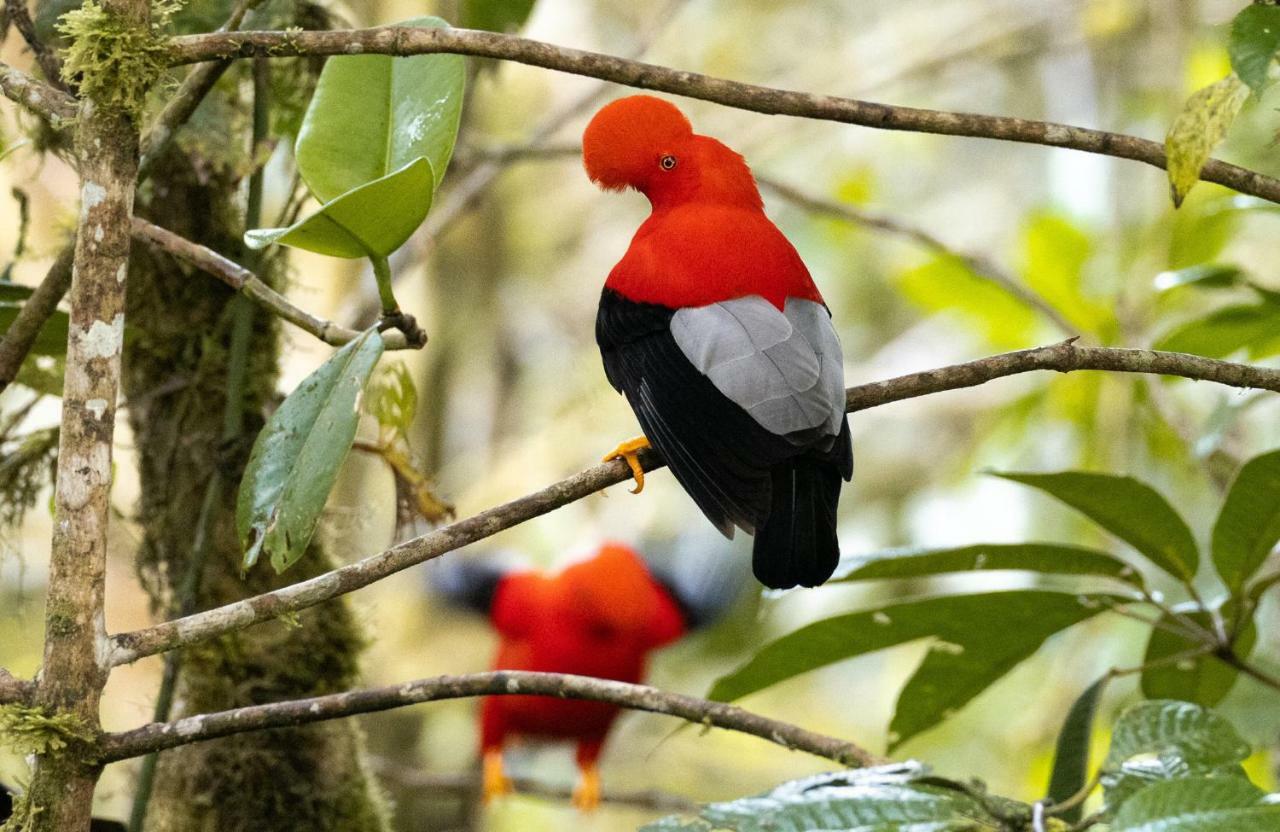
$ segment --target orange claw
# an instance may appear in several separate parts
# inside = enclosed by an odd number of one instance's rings
[[[643,490],[645,480],[644,471],[638,459],[638,453],[651,447],[649,440],[644,435],[620,443],[613,451],[603,457],[602,461],[606,462],[617,459],[624,459],[630,468],[636,484],[635,488],[631,489],[631,493],[638,494]]]
[[[601,782],[599,772],[595,762],[582,765],[580,779],[572,794],[572,803],[574,807],[582,811],[593,811],[601,804]]]
[[[482,794],[483,802],[487,805],[491,803],[496,799],[512,793],[512,785],[510,780],[505,776],[502,751],[499,747],[485,750],[483,757],[483,769]]]

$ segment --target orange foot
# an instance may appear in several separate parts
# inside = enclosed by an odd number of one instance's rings
[[[591,811],[596,809],[601,801],[601,782],[597,766],[593,763],[582,765],[579,782],[575,788],[572,797],[572,805],[582,811]]]
[[[489,749],[484,752],[483,763],[482,797],[485,804],[490,804],[496,799],[512,793],[512,785],[510,780],[505,776],[501,749]]]
[[[645,478],[643,469],[638,461],[638,453],[651,447],[649,440],[644,435],[621,443],[612,451],[603,457],[603,461],[607,462],[616,459],[624,459],[630,468],[636,484],[635,488],[631,489],[631,493],[638,494],[643,490]]]

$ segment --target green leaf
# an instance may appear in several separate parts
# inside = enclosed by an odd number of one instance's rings
[[[1045,474],[995,472],[997,476],[1040,489],[1083,513],[1100,526],[1131,545],[1162,570],[1185,581],[1194,579],[1199,559],[1197,546],[1185,521],[1163,497],[1148,485],[1130,477],[1084,472],[1069,472]]]
[[[1280,304],[1264,303],[1252,305],[1236,305],[1223,308],[1175,328],[1156,342],[1153,349],[1194,354],[1215,358],[1225,357],[1240,350],[1247,350],[1251,359],[1261,359],[1280,352]]]
[[[55,311],[43,325],[33,342],[30,354],[60,357],[65,356],[67,346],[69,326],[69,317],[66,312]],[[33,291],[30,287],[0,283],[0,333],[5,333],[13,323],[22,307]]]
[[[809,832],[814,829],[847,832],[991,832],[1002,828],[998,821],[974,798],[954,788],[918,781],[923,772],[918,765],[907,764],[825,774],[784,784],[763,795],[705,806],[699,816],[716,829],[728,828],[740,832]],[[707,829],[695,826],[666,826],[656,830]]]
[[[1203,263],[1175,270],[1162,272],[1154,277],[1153,285],[1156,290],[1162,292],[1185,286],[1194,286],[1198,288],[1231,288],[1239,285],[1243,272],[1235,265],[1216,263]]]
[[[1167,172],[1175,207],[1179,207],[1191,189],[1199,180],[1201,170],[1213,150],[1226,134],[1249,93],[1249,89],[1234,74],[1196,92],[1190,97],[1173,123],[1166,137]]]
[[[1201,706],[1185,702],[1165,700],[1152,700],[1139,703],[1124,712],[1114,728],[1111,747],[1100,778],[1106,792],[1107,805],[1113,810],[1151,783],[1194,776],[1244,778],[1242,764],[1251,751],[1228,721]]]
[[[1256,573],[1280,539],[1280,449],[1254,457],[1242,466],[1229,490],[1214,526],[1212,537],[1213,560],[1219,574],[1233,595],[1238,594],[1246,581]]]
[[[427,159],[433,172],[433,185],[438,187],[451,157],[460,120],[465,76],[464,58],[456,55],[439,54],[398,57],[383,55],[336,56],[327,60],[299,133],[295,150],[299,172],[313,194],[322,202],[329,202],[363,185],[403,169],[422,157]],[[436,17],[419,17],[397,25],[412,27],[445,27],[448,23]]]
[[[1232,68],[1237,76],[1252,89],[1255,94],[1260,94],[1269,83],[1269,70],[1280,46],[1280,6],[1254,3],[1242,10],[1232,22],[1228,45]]]
[[[1265,796],[1261,790],[1244,779],[1199,777],[1178,779],[1154,784],[1140,791],[1124,804],[1110,827],[1111,832],[1277,832],[1280,828],[1280,802],[1262,802]]]
[[[976,275],[963,261],[953,257],[937,256],[919,266],[905,270],[896,276],[895,283],[906,298],[928,312],[954,313],[973,325],[996,348],[1010,349],[1026,346],[1037,321],[1037,313],[997,285]]]
[[[1141,674],[1141,691],[1149,699],[1172,699],[1189,701],[1208,707],[1216,705],[1230,692],[1238,677],[1238,670],[1210,654],[1206,654],[1148,668]],[[1203,645],[1164,628],[1177,626],[1171,616],[1162,616],[1159,625],[1153,628],[1149,638],[1143,664],[1152,664]],[[1241,630],[1234,645],[1241,655],[1247,656],[1253,649],[1257,636],[1256,626],[1250,620]],[[1212,617],[1202,610],[1184,613],[1193,620],[1213,633]]]
[[[926,654],[920,665],[901,691],[890,727],[890,751],[917,735],[942,722],[1039,649],[1048,637],[1101,611],[1101,605],[1087,596],[1081,597],[1071,594],[1035,591],[990,594],[981,612],[969,611],[970,617],[949,622]],[[912,615],[911,610],[901,610],[896,615]]]
[[[1047,795],[1053,803],[1061,803],[1080,792],[1088,783],[1090,747],[1094,723],[1099,703],[1111,676],[1104,676],[1087,688],[1072,705],[1057,739],[1053,766]],[[1083,802],[1057,816],[1068,823],[1078,822],[1082,816]]]
[[[319,211],[286,228],[255,229],[245,232],[244,239],[249,248],[258,249],[279,243],[335,257],[354,258],[373,256],[385,257],[400,247],[419,226],[429,210],[434,189],[431,165],[427,159],[420,158],[401,169],[357,188],[324,205]]]
[[[1111,316],[1106,307],[1084,294],[1084,268],[1092,254],[1092,244],[1089,235],[1065,217],[1053,213],[1043,212],[1034,216],[1023,230],[1024,270],[1026,283],[1081,331],[1099,332]]]
[[[851,569],[829,583],[851,582],[865,580],[927,577],[960,572],[1002,570],[1015,570],[1064,575],[1094,575],[1119,579],[1140,586],[1143,580],[1133,567],[1106,553],[1079,547],[1049,543],[1027,543],[1023,544],[979,544],[948,549],[926,550],[903,550],[878,553],[851,561]]]
[[[265,552],[278,572],[284,571],[304,554],[338,472],[354,440],[359,417],[358,399],[383,350],[382,337],[371,329],[333,355],[286,398],[257,437],[241,484],[237,504],[237,525],[247,570]]]
[[[364,400],[366,412],[374,418],[383,430],[406,438],[416,414],[418,401],[416,388],[412,375],[404,361],[397,361],[384,366],[372,379]]]
[[[762,647],[743,665],[715,682],[708,696],[715,701],[735,700],[795,676],[833,663],[933,635],[952,645],[974,646],[974,653],[984,650],[987,640],[1002,641],[1011,633],[1044,632],[1044,621],[1053,620],[1060,628],[1095,614],[1100,606],[1088,597],[1042,590],[1020,590],[967,595],[952,595],[904,601],[877,609],[837,616],[809,624]]]
[[[462,17],[462,24],[465,28],[489,30],[499,32],[511,32],[521,28],[530,15],[535,5],[535,0],[466,0]]]

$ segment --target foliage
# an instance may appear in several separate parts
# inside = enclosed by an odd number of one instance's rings
[[[1280,47],[1280,7],[1268,0],[1257,0],[1240,12],[1232,22],[1229,45],[1232,66],[1239,78],[1246,83],[1255,94],[1260,94],[1272,81],[1272,66]]]
[[[237,525],[244,552],[244,569],[251,568],[265,551],[276,571],[284,571],[306,552],[320,514],[353,441],[359,421],[359,398],[383,349],[382,337],[371,329],[334,354],[286,399],[257,437],[241,486],[237,503]]]
[[[1171,701],[1140,702],[1119,717],[1102,774],[1106,804],[1094,820],[1108,821],[1111,832],[1217,832],[1226,828],[1246,832],[1280,829],[1280,802],[1249,782],[1240,764],[1250,751],[1227,721],[1193,704]],[[936,777],[922,764],[911,762],[861,770],[829,773],[786,783],[760,796],[703,806],[695,818],[668,817],[642,828],[641,832],[820,832],[1010,832],[1032,828],[1033,806],[987,794],[979,785],[968,785]],[[1041,808],[1050,817],[1036,829],[1063,830],[1079,816],[1053,791]],[[1096,708],[1096,693],[1088,698],[1085,710]],[[1068,721],[1067,729],[1077,734],[1080,726]]]
[[[1082,548],[1041,543],[964,546],[956,549],[881,553],[854,561],[835,583],[874,580],[904,580],[1009,568],[1045,576],[1112,579],[1128,583],[1128,591],[1078,593],[1044,589],[947,595],[895,602],[818,621],[762,647],[745,664],[716,682],[708,696],[721,701],[736,699],[824,665],[923,638],[936,640],[900,694],[890,729],[891,748],[939,723],[1036,651],[1049,636],[1089,618],[1106,607],[1147,604],[1162,617],[1151,630],[1141,684],[1148,695],[1184,698],[1212,706],[1234,686],[1239,668],[1223,659],[1223,653],[1247,658],[1257,637],[1252,617],[1257,605],[1247,587],[1280,537],[1280,451],[1259,456],[1244,465],[1226,497],[1214,531],[1214,562],[1232,593],[1210,607],[1192,587],[1200,565],[1199,547],[1182,516],[1153,488],[1134,478],[1083,472],[1048,474],[1003,473],[998,476],[1050,493],[1131,546],[1161,572],[1187,586],[1190,600],[1172,608],[1148,590],[1144,575],[1124,558]]]
[[[1226,134],[1249,93],[1249,89],[1234,74],[1198,91],[1191,96],[1169,130],[1165,142],[1168,161],[1168,173],[1174,205],[1179,207],[1190,190],[1199,180],[1201,169],[1215,147]]]

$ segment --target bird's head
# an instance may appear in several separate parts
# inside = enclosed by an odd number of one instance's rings
[[[700,200],[759,206],[760,198],[753,178],[742,157],[716,139],[694,133],[690,122],[679,109],[667,101],[649,95],[636,95],[614,101],[604,106],[592,119],[584,132],[582,144],[584,165],[589,178],[603,189],[621,190],[629,187],[644,193],[655,206]]]
[[[651,647],[674,639],[684,628],[676,605],[656,583],[640,555],[629,547],[619,543],[604,543],[592,558],[567,567],[555,580],[572,615],[586,625],[626,642],[639,641]]]

